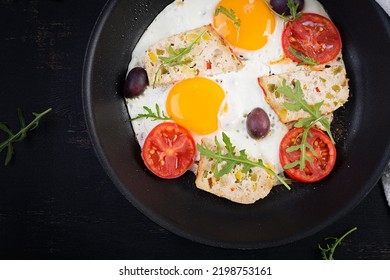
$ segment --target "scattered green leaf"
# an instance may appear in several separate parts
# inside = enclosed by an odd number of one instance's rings
[[[299,80],[295,81],[294,89],[291,87],[286,85],[286,80],[283,78],[282,86],[277,89],[277,91],[287,96],[293,102],[285,102],[284,105],[287,110],[294,111],[303,110],[309,114],[309,117],[303,118],[296,122],[294,126],[298,128],[303,127],[304,129],[302,133],[296,138],[301,140],[297,141],[296,145],[290,146],[285,152],[291,152],[299,150],[301,151],[301,155],[299,159],[284,166],[283,169],[288,169],[293,168],[299,165],[300,171],[304,170],[306,166],[306,162],[313,162],[313,159],[308,155],[307,150],[308,150],[315,156],[317,155],[311,144],[307,143],[307,137],[310,136],[310,129],[318,122],[322,124],[333,143],[335,143],[330,130],[330,123],[321,114],[320,108],[324,102],[319,102],[312,106],[308,104],[304,98],[302,89]]]
[[[164,112],[160,110],[159,105],[157,104],[155,105],[156,111],[157,112],[153,112],[149,107],[145,106],[143,106],[143,107],[146,112],[147,113],[142,114],[138,114],[136,117],[131,119],[131,121],[132,121],[143,118],[151,118],[154,120],[152,121],[159,120],[170,120],[172,119],[168,116],[166,116]]]
[[[308,65],[313,66],[318,65],[318,61],[317,63],[313,58],[310,58],[306,53],[306,56],[300,52],[296,50],[290,46],[289,46],[288,50],[298,59],[301,61],[298,65]]]
[[[282,15],[278,14],[285,22],[286,23],[293,21],[301,17],[302,16],[302,12],[298,12],[299,3],[295,3],[295,1],[293,0],[288,0],[287,6],[288,6],[290,13],[290,15],[289,16],[285,16],[283,13]]]
[[[247,173],[253,167],[259,167],[264,169],[269,172],[279,180],[287,189],[291,189],[289,185],[277,174],[270,168],[264,165],[263,161],[260,159],[256,161],[249,160],[246,154],[245,150],[239,151],[239,155],[236,155],[236,148],[231,142],[229,137],[223,132],[222,136],[227,152],[223,155],[221,145],[215,136],[215,143],[217,148],[216,152],[213,151],[203,144],[204,145],[197,144],[197,148],[200,154],[205,156],[208,158],[212,158],[216,160],[215,169],[213,170],[215,178],[219,178],[226,174],[228,174],[236,165],[241,164],[243,173]],[[222,163],[222,167],[219,171],[218,167]]]
[[[310,130],[311,126],[308,126],[310,127],[304,129],[304,130],[297,138],[301,137],[301,141],[295,145],[291,146],[285,150],[289,153],[292,152],[299,150],[301,151],[301,155],[299,159],[295,161],[285,165],[284,168],[287,169],[293,168],[299,165],[301,171],[305,168],[306,164],[306,161],[311,162],[313,162],[313,158],[309,156],[309,154],[305,150],[309,150],[315,157],[317,154],[312,146],[312,145],[307,142],[307,137],[311,135]]]
[[[333,143],[335,143],[334,139],[330,130],[330,124],[326,118],[321,115],[320,107],[322,106],[323,102],[317,103],[311,106],[307,102],[304,98],[302,89],[299,80],[296,80],[295,83],[294,88],[286,85],[286,81],[287,80],[283,79],[281,87],[278,87],[277,91],[287,96],[293,102],[285,102],[284,105],[288,110],[295,111],[303,110],[310,115],[306,118],[302,119],[295,124],[295,127],[305,127],[307,128],[313,125],[317,122],[321,123]]]
[[[240,32],[241,20],[236,16],[236,12],[232,9],[228,10],[223,6],[219,6],[215,11],[215,16],[216,16],[220,13],[221,13],[227,16],[234,24],[236,28],[237,34],[237,41],[236,45],[238,43],[240,36]]]
[[[333,240],[333,243],[331,244],[326,244],[326,246],[324,249],[319,243],[318,247],[321,252],[322,258],[325,260],[334,260],[334,254],[335,250],[344,238],[353,232],[357,230],[357,227],[355,227],[351,229],[342,236],[340,238],[334,237],[328,237],[324,239],[327,240]]]
[[[21,127],[19,131],[16,134],[3,123],[0,122],[0,131],[4,132],[9,136],[6,140],[0,143],[0,153],[7,147],[7,152],[5,162],[6,167],[12,159],[14,152],[14,148],[13,146],[15,143],[23,141],[27,136],[27,132],[35,129],[39,124],[41,118],[52,110],[51,107],[45,111],[39,114],[34,112],[32,113],[35,117],[34,120],[27,124],[22,112],[19,108],[18,111],[18,116]]]
[[[153,83],[153,87],[154,89],[157,79],[158,75],[161,71],[164,66],[167,65],[171,67],[188,63],[188,61],[183,61],[183,56],[191,52],[192,48],[199,40],[203,35],[206,31],[205,29],[190,45],[185,48],[179,48],[179,49],[175,51],[172,47],[173,46],[169,46],[168,51],[170,55],[170,56],[166,57],[160,56],[158,57],[162,62],[159,67],[155,74]]]

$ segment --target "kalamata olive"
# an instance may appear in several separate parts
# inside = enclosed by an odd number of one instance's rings
[[[140,67],[136,67],[132,69],[131,69],[128,74],[125,82],[124,89],[124,96],[127,98],[133,98],[138,96],[143,93],[145,89],[148,85],[149,83],[147,74],[144,68]]]
[[[268,133],[270,129],[270,121],[268,116],[266,112],[262,109],[258,107],[256,107],[251,111],[247,117],[246,123],[247,131],[250,136],[255,139],[259,139],[265,137]]]
[[[273,10],[277,13],[281,15],[288,16],[290,16],[290,10],[287,4],[288,2],[288,0],[270,0],[270,4]],[[297,11],[298,12],[300,12],[303,8],[304,4],[304,0],[294,0],[295,5],[297,4],[299,5]]]

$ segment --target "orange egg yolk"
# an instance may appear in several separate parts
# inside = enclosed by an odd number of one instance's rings
[[[261,48],[268,42],[268,36],[274,32],[275,26],[275,16],[264,0],[221,0],[215,10],[213,23],[217,31],[233,46],[247,50],[256,50]],[[221,11],[225,9],[225,13]]]
[[[196,134],[203,135],[211,133],[218,129],[218,116],[220,109],[225,97],[225,94],[221,87],[215,82],[206,78],[198,77],[181,81],[174,85],[168,94],[166,105],[167,114],[177,123],[183,126]]]

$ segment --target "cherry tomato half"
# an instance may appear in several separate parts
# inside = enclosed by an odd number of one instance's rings
[[[337,28],[329,19],[318,14],[310,13],[304,13],[301,17],[286,24],[285,28],[282,35],[282,45],[285,55],[297,63],[302,61],[296,57],[290,52],[289,47],[291,47],[303,55],[313,59],[320,64],[326,63],[336,58],[341,50],[342,44],[340,35]]]
[[[306,155],[313,159],[313,162],[306,161],[305,168],[301,171],[299,165],[293,168],[285,169],[286,174],[292,179],[299,182],[308,183],[316,182],[322,179],[328,175],[334,167],[336,159],[336,149],[330,138],[323,132],[315,128],[311,128],[307,137],[307,141],[313,148],[316,154],[315,155],[307,149],[306,151]],[[301,149],[291,152],[287,152],[286,149],[297,144],[301,143],[301,135],[304,130],[303,128],[295,128],[287,132],[287,133],[282,140],[280,146],[279,155],[281,164],[283,167],[288,164],[300,159],[301,155]]]
[[[165,122],[158,125],[152,129],[146,138],[143,146],[141,154],[145,164],[149,170],[159,177],[169,179],[178,177],[184,174],[189,168],[193,164],[196,152],[196,146],[193,138],[186,128],[172,122]]]

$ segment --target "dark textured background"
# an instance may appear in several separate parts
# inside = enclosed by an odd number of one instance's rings
[[[324,244],[324,238],[328,236],[339,236],[356,225],[358,230],[349,236],[336,251],[335,259],[390,259],[390,210],[386,202],[380,181],[357,208],[330,226],[310,237],[287,245],[261,250],[237,250],[216,248],[194,243],[173,234],[153,223],[130,204],[117,190],[100,165],[90,141],[84,118],[81,93],[81,81],[83,61],[90,33],[106,0],[0,0],[0,120],[16,131],[18,127],[17,108],[22,108],[28,120],[32,119],[31,111],[41,112],[51,106],[54,110],[42,120],[41,124],[25,141],[15,144],[15,155],[11,164],[6,167],[1,164],[5,157],[4,151],[0,155],[0,259],[321,259],[318,243]],[[4,134],[0,134],[0,141],[4,139]]]

